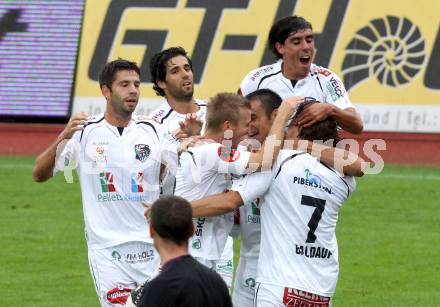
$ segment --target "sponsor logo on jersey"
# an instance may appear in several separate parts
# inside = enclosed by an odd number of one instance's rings
[[[260,212],[260,208],[259,206],[260,200],[258,197],[257,199],[251,202],[250,206],[251,210],[251,214],[248,214],[247,219],[247,221],[248,223],[259,224],[261,223]]]
[[[201,240],[197,238],[198,239],[194,239],[192,243],[192,248],[195,249],[200,249],[202,247]]]
[[[202,236],[204,223],[206,222],[206,218],[199,217],[197,220],[196,224],[195,235],[200,237]]]
[[[142,183],[143,185],[144,174],[141,172],[131,173],[131,191],[135,193],[138,192],[144,192]]]
[[[131,293],[131,289],[118,286],[108,291],[106,297],[108,301],[112,304],[125,304],[128,298]]]
[[[306,179],[313,183],[320,184],[321,182],[321,180],[319,176],[313,174],[309,169],[306,169],[304,170]]]
[[[99,174],[102,193],[97,194],[97,201],[100,202],[128,201],[135,202],[150,201],[149,196],[145,194],[141,194],[117,193],[116,189],[113,182],[114,178],[112,172],[102,172]],[[131,178],[131,193],[139,193],[144,191],[142,184],[143,180],[143,173],[132,173]],[[156,188],[159,189],[159,186]]]
[[[319,189],[329,194],[333,194],[331,187],[328,187],[321,184],[321,178],[318,176],[313,174],[309,169],[304,169],[305,176],[303,177],[294,176],[293,181],[294,184],[302,185],[306,188]]]
[[[149,250],[137,253],[129,253],[124,255],[125,257],[125,262],[130,264],[146,262],[154,260],[154,250],[152,249]]]
[[[319,69],[318,67],[318,73],[324,75],[325,77],[329,77],[327,76],[331,75],[331,72],[328,70],[324,68],[320,67]]]
[[[251,80],[254,81],[255,81],[255,79],[260,77],[260,76],[269,72],[273,70],[274,69],[272,65],[271,66],[265,67],[256,71],[251,77]]]
[[[96,165],[103,166],[107,163],[107,158],[105,154],[106,148],[103,146],[97,146],[96,148],[95,161]]]
[[[326,307],[328,307],[330,302],[330,297],[326,297],[304,291],[299,290],[286,287],[284,290],[283,301],[284,306],[288,307],[301,306]]]
[[[244,281],[243,286],[247,288],[254,289],[255,289],[256,283],[255,279],[251,277],[249,278],[248,278]]]
[[[227,260],[229,261],[219,261],[216,265],[216,272],[219,273],[232,274],[233,272],[233,264],[232,260]]]
[[[160,119],[163,114],[164,114],[164,110],[163,109],[159,110],[155,115],[153,115],[152,119],[155,121],[160,123]]]
[[[334,102],[343,97],[345,93],[344,87],[342,83],[333,76],[332,76],[330,80],[328,81],[327,86],[329,92],[333,101]]]
[[[151,151],[148,145],[144,144],[137,144],[134,146],[136,157],[136,159],[144,163],[149,156],[151,152]]]
[[[99,174],[100,178],[101,189],[103,193],[108,192],[115,192],[116,190],[113,183],[113,174],[110,172],[102,172]]]
[[[141,194],[135,195],[126,194],[112,193],[101,193],[97,195],[97,201],[100,202],[106,202],[123,201],[140,202],[151,201],[148,195]]]
[[[121,257],[120,253],[119,252],[115,250],[116,251],[113,251],[111,255],[112,255],[113,259],[113,260],[118,261],[120,261]]]
[[[232,149],[222,146],[221,145],[218,149],[218,155],[220,158],[222,160],[226,162],[234,162],[238,160],[240,156],[240,152],[237,150]]]
[[[258,198],[252,202],[251,205],[252,214],[254,215],[258,215],[259,217],[260,213],[260,209],[259,207],[260,199]]]

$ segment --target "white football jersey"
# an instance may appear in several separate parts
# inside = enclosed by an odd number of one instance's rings
[[[54,172],[70,170],[77,165],[77,171],[82,193],[82,198],[87,242],[90,249],[99,249],[117,245],[130,241],[153,242],[149,234],[149,228],[145,218],[142,202],[153,203],[159,196],[159,182],[160,166],[164,156],[168,158],[172,156],[163,154],[170,146],[164,138],[160,125],[153,121],[132,119],[128,126],[123,129],[121,135],[117,127],[109,125],[102,114],[90,118],[84,130],[75,133],[56,160]],[[165,161],[170,164],[177,161]]]
[[[261,232],[261,224],[260,211],[262,200],[262,198],[258,198],[246,203],[239,208],[239,224],[241,242],[240,243],[240,258],[258,258],[260,248]],[[234,179],[231,189],[235,191],[243,189],[254,189],[254,187],[246,185],[247,181],[245,176],[239,179]]]
[[[221,193],[229,189],[231,185],[231,178],[230,174],[240,175],[245,173],[249,158],[251,153],[235,150],[231,152],[226,150],[221,144],[213,142],[205,142],[199,146],[189,148],[188,151],[182,153],[179,159],[179,166],[176,177],[176,184],[175,195],[180,196],[190,201],[196,200],[211,195]],[[190,241],[190,254],[194,256],[210,260],[215,260],[220,259],[229,233],[233,224],[233,214],[229,213],[221,216],[211,217],[203,217],[194,219],[195,234]]]
[[[179,143],[175,136],[175,131],[179,129],[179,122],[184,122],[187,114],[182,114],[175,111],[171,107],[165,99],[154,111],[149,114],[149,117],[163,125],[165,134],[168,139],[170,143],[174,144],[177,148]],[[203,121],[205,121],[206,114],[207,110],[206,103],[200,100],[195,99],[196,104],[200,107],[196,115]]]
[[[278,94],[281,98],[285,99],[292,96],[300,96],[311,97],[320,102],[331,103],[341,109],[350,108],[355,108],[349,99],[348,95],[342,82],[336,74],[325,68],[312,64],[310,71],[306,78],[297,81],[294,86],[291,81],[283,76],[281,67],[282,60],[273,64],[264,66],[251,71],[242,81],[240,88],[241,94],[244,96],[259,89],[269,89]]]
[[[343,202],[347,200],[355,188],[355,181],[353,177],[341,176],[338,172],[322,163],[307,153],[291,150],[281,150],[271,173],[259,173],[248,175],[246,185],[255,187],[251,190],[239,189],[240,194],[245,202],[264,195],[264,202],[261,208],[261,242],[258,266],[258,282],[298,289],[324,296],[333,296],[335,289],[339,271],[337,239],[335,233],[339,210]]]

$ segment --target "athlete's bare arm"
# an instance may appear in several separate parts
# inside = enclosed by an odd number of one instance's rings
[[[312,155],[317,157],[321,161],[328,165],[333,167],[340,172],[344,174],[350,176],[361,177],[365,174],[362,169],[362,166],[365,161],[357,155],[347,150],[335,147],[330,147],[323,145],[317,143],[309,142],[308,148],[308,152]]]
[[[278,109],[277,114],[267,137],[260,150],[255,153],[251,153],[248,164],[248,168],[252,169],[252,166],[258,166],[257,170],[263,169],[264,170],[270,170],[282,146],[282,141],[284,140],[286,123],[295,111],[297,106],[304,101],[304,97],[294,96],[283,101]]]
[[[61,144],[64,140],[70,139],[76,131],[83,130],[86,124],[87,116],[85,113],[81,112],[74,115],[71,118],[64,129],[59,135],[55,141],[42,153],[36,158],[33,170],[33,179],[37,182],[43,182],[49,180],[53,175],[53,170],[55,163],[57,151],[61,152],[65,145],[65,143]],[[60,144],[63,148],[58,148]]]
[[[363,124],[362,120],[359,115],[354,108],[341,109],[334,105],[329,103],[318,103],[311,105],[303,111],[297,120],[298,125],[306,127],[313,125],[313,124],[323,120],[330,116],[333,117],[340,127],[344,130],[351,133],[356,134],[360,134],[363,130]]]
[[[203,217],[216,216],[231,212],[242,205],[243,205],[243,201],[239,193],[231,190],[225,193],[217,194],[213,195],[191,202],[192,207],[193,211],[193,217]]]

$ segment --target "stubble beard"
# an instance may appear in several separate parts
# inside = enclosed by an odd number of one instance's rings
[[[175,100],[187,102],[191,102],[193,99],[194,88],[192,87],[190,91],[188,92],[187,92],[182,89],[176,90],[171,92],[170,94]]]

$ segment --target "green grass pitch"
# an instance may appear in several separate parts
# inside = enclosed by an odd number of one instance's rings
[[[440,306],[440,168],[387,166],[381,174],[362,178],[357,181],[357,189],[351,199],[342,208],[337,230],[340,253],[340,273],[333,306]],[[1,246],[0,269],[1,306],[99,306],[88,268],[83,226],[81,198],[78,183],[67,184],[62,174],[44,184],[33,183],[31,176],[33,158],[21,158],[1,157],[0,161],[1,205],[0,242]]]

